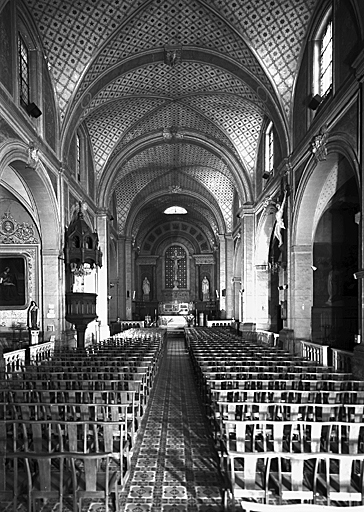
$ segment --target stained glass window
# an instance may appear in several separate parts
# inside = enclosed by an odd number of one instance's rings
[[[187,263],[186,252],[182,247],[178,246],[172,246],[167,249],[165,256],[165,288],[170,289],[183,288],[187,288]]]

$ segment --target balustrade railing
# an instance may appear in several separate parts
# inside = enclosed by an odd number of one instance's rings
[[[55,345],[54,341],[49,341],[51,342],[47,342],[29,347],[30,355],[30,362],[32,363],[36,363],[50,359],[53,355],[54,351],[54,345]]]
[[[4,365],[5,373],[11,373],[21,371],[25,365],[26,353],[26,349],[20,349],[14,351],[3,354]]]
[[[346,372],[352,372],[352,362],[353,352],[343,350],[335,348],[332,348],[332,359],[333,359],[332,363],[335,369],[336,370]]]
[[[231,319],[227,319],[225,320],[207,320],[206,322],[206,326],[209,327],[230,327],[232,323],[232,321]]]
[[[329,345],[321,345],[313,343],[308,341],[300,340],[302,354],[301,354],[303,358],[316,362],[324,366],[328,366],[328,353]]]

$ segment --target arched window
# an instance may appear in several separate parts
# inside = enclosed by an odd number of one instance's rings
[[[332,13],[330,9],[326,14],[315,35],[313,47],[313,96],[318,95],[322,98],[328,95],[332,89],[333,83],[333,32]]]

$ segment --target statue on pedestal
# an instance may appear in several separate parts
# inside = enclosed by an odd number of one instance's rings
[[[208,301],[209,299],[209,281],[205,275],[202,281],[202,289],[203,301]]]
[[[39,330],[39,326],[38,319],[39,309],[35,301],[33,299],[33,302],[32,300],[28,309],[27,322],[28,329],[33,330]]]
[[[147,277],[145,277],[142,284],[143,296],[143,297],[145,300],[149,300],[150,288],[150,283]]]

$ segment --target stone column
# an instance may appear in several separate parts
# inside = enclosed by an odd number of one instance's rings
[[[55,339],[60,339],[60,328],[63,326],[59,316],[60,311],[63,311],[62,305],[59,300],[65,296],[64,277],[64,261],[59,259],[59,253],[57,249],[51,249],[47,248],[42,251],[42,262],[43,274],[42,278],[43,284],[43,304],[39,305],[42,317],[40,318],[41,330],[44,330],[44,340],[48,341],[51,336],[55,335]],[[55,279],[55,275],[59,275],[59,279]]]
[[[233,239],[231,235],[225,235],[226,245],[226,283],[228,283],[226,290],[226,318],[231,318],[234,314],[234,292],[233,279],[234,249],[234,243]]]
[[[256,321],[256,314],[255,307],[256,303],[255,298],[254,275],[255,271],[254,264],[254,251],[255,239],[254,216],[253,204],[244,204],[240,210],[239,215],[241,219],[242,254],[242,289],[243,297],[242,314],[243,330],[245,328],[249,330],[255,329]]]
[[[242,304],[241,283],[241,278],[239,277],[234,277],[232,278],[233,286],[232,284],[233,290],[234,308],[232,316],[234,317],[237,322],[240,322],[242,317],[242,307],[241,309]]]
[[[359,277],[359,294],[358,331],[358,338],[359,344],[354,348],[353,367],[353,371],[355,378],[364,379],[364,303],[364,271],[356,276]],[[359,150],[358,158],[362,174],[364,167],[364,51],[361,52],[354,62],[352,67],[354,68],[356,77],[358,81],[358,90],[359,94],[358,99],[359,120],[358,135],[358,146]],[[364,250],[363,246],[364,234],[363,210],[364,206],[364,188],[362,185],[361,190],[361,203],[359,225],[360,238],[361,242],[359,261],[360,270],[364,269]]]
[[[119,309],[117,313],[121,319],[126,319],[126,292],[125,275],[126,277],[125,270],[125,236],[119,236],[118,241],[118,266],[117,264],[118,270],[118,303]]]
[[[134,277],[133,275],[134,271],[134,267],[133,263],[134,255],[132,241],[131,237],[125,237],[125,266],[124,270],[125,274],[126,303],[126,320],[132,320],[132,305],[134,286]]]
[[[293,279],[290,285],[291,294],[290,295],[292,301],[291,310],[291,314],[288,319],[287,326],[291,330],[294,326],[295,339],[300,340],[300,339],[311,340],[311,324],[312,296],[313,280],[311,264],[312,264],[312,249],[311,245],[300,245],[298,246],[293,246],[291,250],[291,259]]]
[[[255,272],[256,304],[256,324],[258,329],[268,330],[270,326],[269,311],[269,279],[270,275],[269,272],[268,265],[255,265]]]
[[[226,265],[226,243],[224,235],[219,235],[219,271],[220,289],[219,293],[220,299],[220,313],[222,319],[226,318],[226,290],[227,286]]]
[[[103,263],[102,267],[97,269],[97,312],[99,327],[99,334],[101,340],[107,339],[110,335],[108,312],[108,213],[106,209],[98,211],[97,218],[97,231],[99,239],[99,244],[103,255],[102,262]]]

